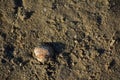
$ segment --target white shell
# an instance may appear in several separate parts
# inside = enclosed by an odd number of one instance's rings
[[[37,60],[43,63],[44,62],[45,62],[50,55],[49,51],[47,47],[40,47],[42,48],[38,47],[35,47],[34,52],[35,56]]]

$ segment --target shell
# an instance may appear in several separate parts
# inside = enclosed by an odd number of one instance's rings
[[[43,63],[44,62],[49,58],[51,54],[49,50],[49,47],[35,47],[34,50],[35,58],[39,61]]]

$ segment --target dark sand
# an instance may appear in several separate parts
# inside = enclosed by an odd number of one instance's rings
[[[120,80],[120,0],[0,0],[0,80]],[[42,64],[35,59],[33,53],[34,47],[38,46],[44,44],[51,46],[54,50],[53,55],[46,63]]]

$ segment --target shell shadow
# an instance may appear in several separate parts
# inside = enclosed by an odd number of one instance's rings
[[[66,45],[60,42],[44,42],[40,45],[42,46],[46,46],[51,48],[53,53],[53,56],[52,56],[55,60],[59,54],[60,54],[65,50],[66,46]]]

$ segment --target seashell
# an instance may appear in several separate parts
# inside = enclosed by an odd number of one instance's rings
[[[47,60],[49,60],[47,59],[51,56],[52,52],[50,47],[42,46],[44,47],[36,47],[34,48],[34,52],[35,58],[39,61],[43,63],[44,62]]]

